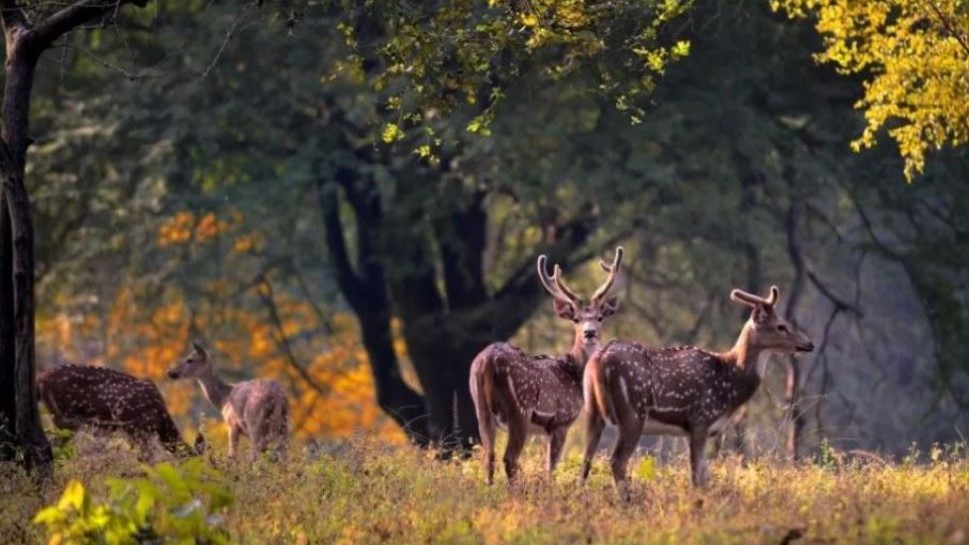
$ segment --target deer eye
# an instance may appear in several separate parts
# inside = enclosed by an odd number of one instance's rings
[[[780,324],[776,326],[777,331],[784,333],[790,332],[789,331],[789,329],[787,325],[783,324]]]

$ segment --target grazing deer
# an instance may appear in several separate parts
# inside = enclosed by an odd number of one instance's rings
[[[196,437],[195,448],[188,446],[184,441],[168,411],[161,393],[153,382],[136,378],[123,372],[101,367],[77,365],[64,365],[41,373],[37,381],[40,399],[52,416],[54,424],[57,428],[75,430],[85,427],[113,431],[122,431],[137,442],[143,453],[148,453],[151,437],[157,437],[164,448],[176,456],[183,457],[201,454],[204,449],[204,439],[201,433]]]
[[[168,377],[172,379],[193,378],[197,379],[207,400],[220,411],[229,429],[229,457],[234,456],[238,448],[239,439],[243,435],[247,436],[252,444],[254,457],[272,448],[275,457],[284,453],[287,439],[288,425],[288,400],[282,388],[275,380],[255,379],[233,384],[229,384],[223,381],[214,367],[208,354],[198,343],[192,343],[193,347],[189,354],[168,371]]]
[[[767,299],[738,290],[731,291],[732,300],[752,307],[752,312],[733,348],[725,353],[715,353],[688,346],[652,348],[628,341],[611,341],[593,356],[585,369],[584,390],[587,414],[587,442],[581,475],[583,481],[588,477],[593,457],[606,422],[617,425],[619,434],[611,459],[612,471],[620,497],[629,499],[626,467],[642,433],[657,435],[686,435],[689,446],[693,486],[704,487],[709,479],[704,449],[708,437],[720,431],[734,412],[752,397],[762,380],[767,356],[771,353],[811,352],[814,347],[808,336],[774,312],[780,291],[774,285]]]
[[[608,274],[608,279],[596,290],[588,305],[567,286],[561,277],[561,270],[555,265],[553,275],[548,274],[545,254],[539,257],[537,263],[538,274],[543,286],[552,296],[556,315],[574,323],[574,340],[571,350],[562,357],[529,356],[519,349],[503,342],[493,343],[481,351],[473,361],[470,372],[470,389],[476,412],[482,444],[486,458],[487,484],[493,483],[496,424],[507,429],[509,438],[504,457],[505,470],[510,483],[518,472],[518,458],[530,433],[547,435],[547,470],[550,476],[561,453],[569,428],[582,409],[581,377],[586,361],[599,345],[601,323],[618,310],[618,296],[609,293],[615,281],[623,255],[623,248],[617,247],[612,265],[600,264]]]

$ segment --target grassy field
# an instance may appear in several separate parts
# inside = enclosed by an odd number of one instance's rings
[[[227,462],[218,447],[205,460],[235,500],[214,522],[225,529],[234,543],[360,544],[379,543],[528,543],[632,543],[886,543],[950,544],[969,543],[969,461],[963,448],[926,454],[932,461],[921,463],[794,464],[761,459],[745,465],[733,458],[719,458],[711,464],[713,486],[702,493],[690,490],[685,459],[659,464],[648,456],[634,459],[634,500],[628,504],[618,502],[602,458],[586,488],[577,485],[578,453],[570,453],[551,485],[542,474],[537,444],[525,454],[525,479],[512,489],[502,479],[493,487],[484,486],[479,460],[439,462],[429,453],[360,439],[296,452],[284,464]],[[83,481],[94,502],[108,494],[107,480],[112,476],[133,477],[143,473],[142,466],[122,442],[116,440],[96,448],[79,448],[60,462],[53,485],[42,495],[32,491],[26,478],[8,467],[0,480],[0,544],[46,543],[46,530],[30,522],[38,508],[57,501],[70,479]]]

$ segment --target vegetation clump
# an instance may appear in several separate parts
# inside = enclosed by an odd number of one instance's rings
[[[501,478],[493,487],[483,484],[483,467],[477,458],[439,463],[431,452],[356,437],[350,441],[295,449],[284,464],[225,460],[223,446],[210,456],[207,467],[199,460],[154,466],[132,479],[134,453],[106,464],[94,455],[79,455],[66,460],[55,474],[57,482],[39,497],[27,487],[9,488],[0,502],[0,540],[4,543],[162,543],[190,542],[229,543],[487,543],[777,543],[799,537],[806,543],[959,543],[969,539],[969,459],[964,448],[935,449],[919,464],[912,455],[900,464],[834,453],[828,464],[796,463],[765,457],[745,463],[726,455],[711,462],[712,487],[697,493],[689,485],[689,470],[684,455],[662,464],[647,455],[635,464],[631,503],[617,501],[605,459],[598,459],[586,487],[578,485],[579,449],[571,449],[553,483],[547,481],[537,443],[525,454],[521,482],[509,488]],[[30,524],[33,509],[40,524]]]

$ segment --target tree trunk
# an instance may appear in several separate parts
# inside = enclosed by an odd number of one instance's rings
[[[532,260],[516,269],[504,286],[492,293],[487,291],[483,267],[487,222],[484,193],[450,196],[446,214],[440,214],[441,203],[416,192],[435,186],[436,173],[406,172],[420,183],[399,184],[394,200],[398,207],[385,210],[377,185],[364,168],[340,167],[331,179],[319,178],[317,187],[325,231],[326,247],[338,287],[359,320],[377,391],[378,404],[419,444],[440,446],[445,454],[464,450],[478,442],[478,426],[468,387],[470,364],[479,351],[492,342],[506,340],[526,321],[541,300]],[[590,233],[588,217],[558,225],[547,249],[552,259],[567,265],[579,252]],[[399,362],[393,350],[390,328],[391,312],[400,317],[409,356],[421,385],[423,397],[402,381]],[[341,213],[341,192],[353,212],[356,259],[351,259]],[[353,151],[363,166],[375,160],[368,152]]]
[[[438,322],[438,328],[434,330],[419,326],[411,330],[405,323],[405,336],[408,340],[408,353],[421,378],[425,398],[429,432],[431,441],[449,453],[456,450],[466,450],[479,441],[477,421],[469,390],[469,371],[472,360],[492,339],[483,342],[481,332],[465,329],[459,332],[451,328],[445,329],[441,325],[445,320],[454,324],[468,323],[458,315],[441,314],[434,318],[426,318],[418,322],[428,323]]]
[[[5,29],[7,51],[3,105],[3,145],[2,174],[5,198],[9,213],[13,252],[12,277],[14,308],[14,323],[16,411],[15,426],[25,465],[29,470],[36,469],[42,476],[51,474],[53,457],[50,444],[42,428],[37,402],[34,315],[34,240],[29,198],[24,181],[29,122],[30,95],[38,55],[29,49],[25,43],[26,30],[18,25]]]
[[[13,271],[13,251],[9,213],[3,191],[0,188],[0,461],[11,461],[15,459],[18,445],[16,430],[16,396],[15,349]]]
[[[382,312],[357,313],[361,325],[362,341],[370,359],[371,371],[374,379],[378,406],[403,429],[412,442],[420,446],[428,446],[429,436],[425,398],[409,387],[401,375],[399,364],[394,350],[390,330],[390,315]]]
[[[361,328],[362,341],[367,352],[375,385],[377,402],[381,409],[401,427],[413,443],[423,446],[428,445],[429,435],[424,398],[404,382],[393,346],[390,305],[383,267],[376,254],[378,229],[382,223],[382,210],[378,199],[364,195],[354,185],[358,182],[356,173],[342,168],[336,175],[338,185],[321,178],[317,185],[319,204],[324,225],[326,246],[337,283],[344,297],[356,315]],[[338,188],[342,186],[355,212],[357,254],[356,267],[352,262],[347,246],[341,218]]]

